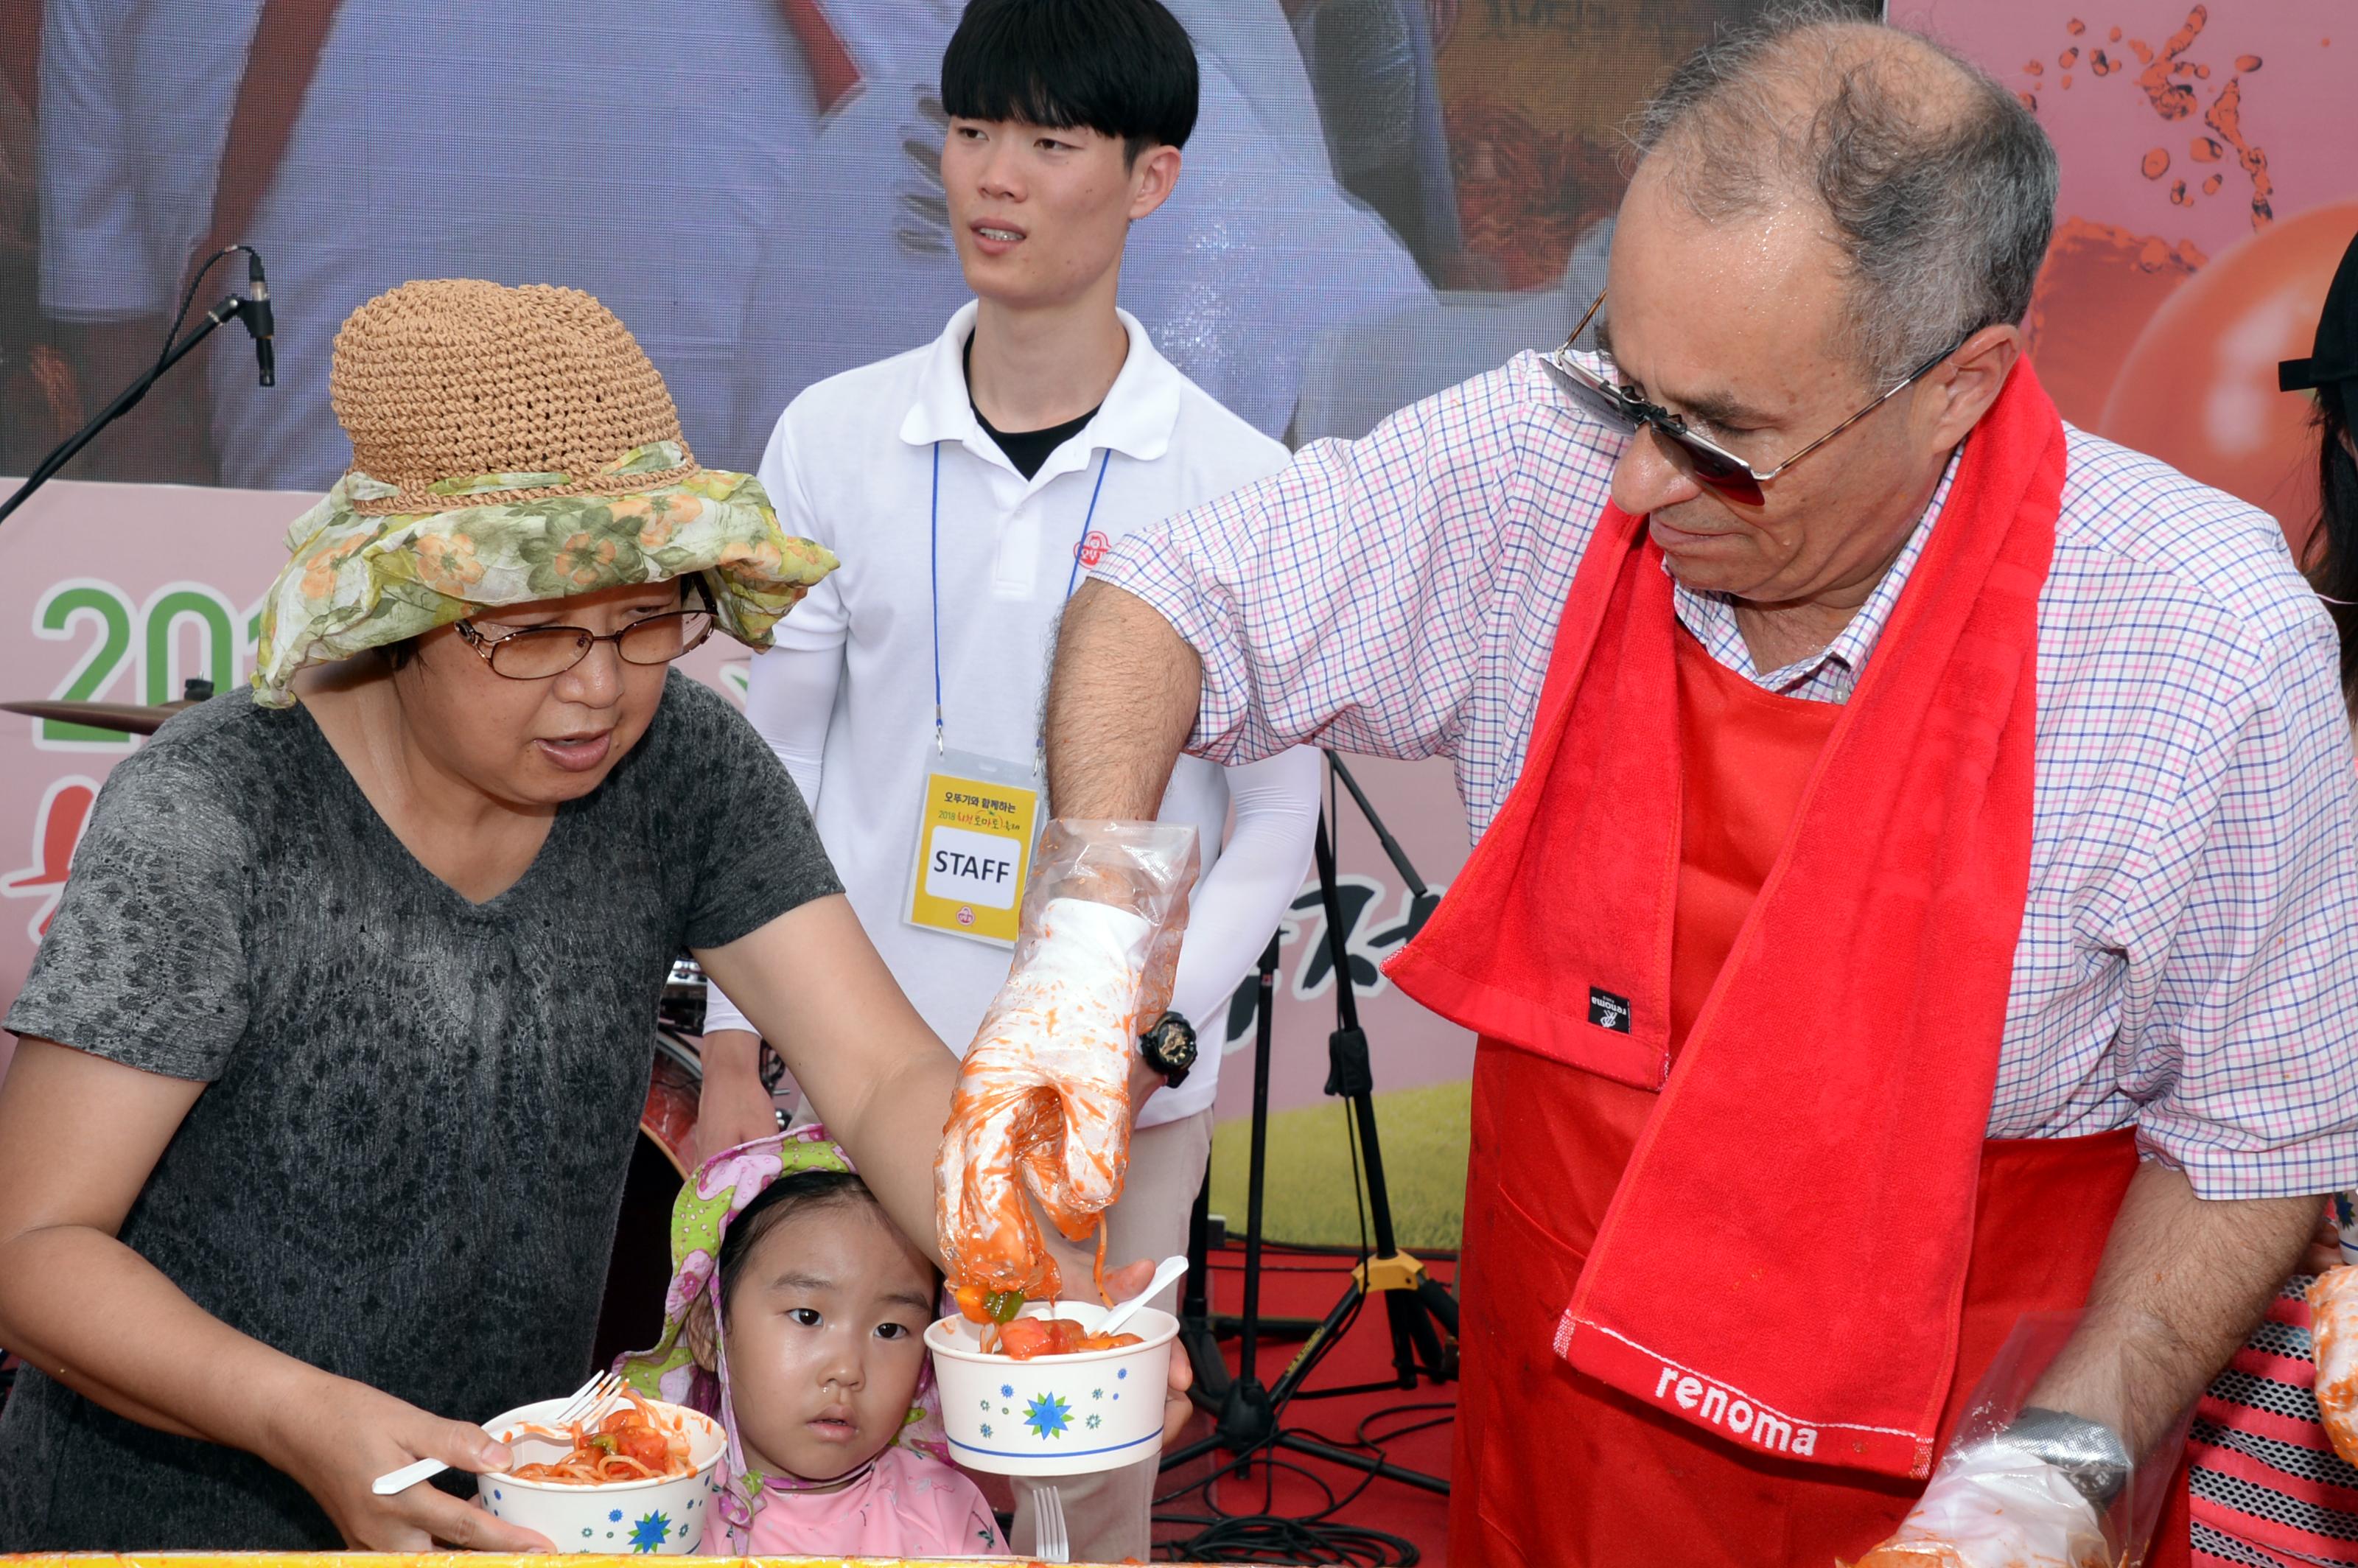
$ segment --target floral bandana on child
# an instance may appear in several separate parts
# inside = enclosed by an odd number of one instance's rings
[[[741,1541],[763,1491],[790,1492],[838,1484],[749,1474],[728,1394],[725,1336],[722,1333],[719,1260],[727,1230],[733,1219],[780,1177],[813,1170],[853,1172],[849,1159],[819,1125],[812,1125],[720,1152],[704,1162],[683,1188],[674,1206],[670,1235],[675,1276],[666,1295],[664,1332],[654,1347],[618,1358],[615,1369],[643,1394],[695,1409],[719,1420],[729,1438],[717,1510]],[[894,1444],[946,1465],[949,1455],[929,1357]],[[718,1379],[698,1365],[684,1331],[687,1315],[698,1299],[708,1303],[719,1373]]]

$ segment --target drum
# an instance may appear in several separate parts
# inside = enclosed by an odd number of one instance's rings
[[[674,1168],[675,1179],[684,1179],[692,1168],[690,1155],[702,1082],[702,1069],[693,1039],[659,1029],[649,1090],[640,1120],[643,1137],[653,1141]]]
[[[595,1341],[595,1367],[610,1367],[618,1355],[652,1346],[661,1336],[665,1301],[673,1271],[668,1252],[671,1209],[687,1173],[702,1075],[692,1040],[659,1029],[649,1088],[625,1184]]]

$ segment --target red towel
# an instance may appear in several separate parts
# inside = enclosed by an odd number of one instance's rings
[[[1679,860],[1680,765],[1671,585],[1641,523],[1608,506],[1577,574],[1556,637],[1577,678],[1551,680],[1519,784],[1425,930],[1389,968],[1401,988],[1435,1011],[1501,1041],[1660,1094],[1559,1327],[1555,1346],[1580,1370],[1722,1435],[1819,1462],[1895,1475],[1927,1476],[1954,1362],[1978,1170],[2028,876],[2035,733],[2037,600],[2051,558],[2066,447],[2060,418],[2025,361],[1967,442],[1943,511],[1818,765],[1785,843],[1675,1063],[1670,1049],[1671,935]],[[1695,1266],[1693,1238],[1709,1233],[1712,1262]]]

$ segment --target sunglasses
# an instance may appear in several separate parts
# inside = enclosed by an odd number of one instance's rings
[[[1575,402],[1628,432],[1648,427],[1660,437],[1682,468],[1698,481],[1744,504],[1762,504],[1765,485],[1925,375],[1963,346],[1963,338],[1936,354],[1839,424],[1768,470],[1754,468],[1747,460],[1687,427],[1682,416],[1645,399],[1637,388],[1606,382],[1572,358],[1573,346],[1605,303],[1602,290],[1560,348],[1541,356],[1541,363]]]

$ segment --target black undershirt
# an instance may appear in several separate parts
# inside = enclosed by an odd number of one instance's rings
[[[993,427],[974,403],[969,389],[969,403],[980,426],[1026,481],[1033,479],[1054,451],[1085,427],[1099,409],[1094,408],[1076,418],[1044,429],[1006,433]],[[971,338],[968,339],[963,356],[970,388]]]

